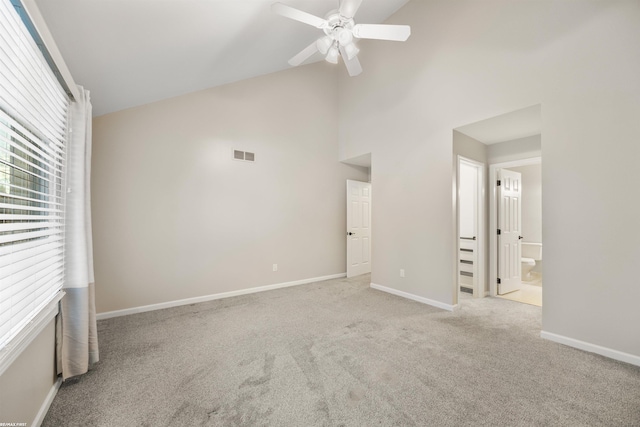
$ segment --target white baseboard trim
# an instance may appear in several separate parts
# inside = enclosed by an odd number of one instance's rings
[[[373,283],[369,283],[371,288],[385,292],[402,297],[439,308],[449,311],[454,311],[456,308],[456,306],[449,304],[443,303],[439,301],[433,300],[391,288]]]
[[[96,319],[100,320],[157,310],[191,304],[255,293],[294,286],[323,281],[333,279],[346,277],[346,273],[339,273],[325,276],[299,280],[270,285],[262,286],[227,292],[166,302],[106,312],[96,314]]]
[[[40,427],[54,399],[62,383],[62,379],[59,377],[50,390],[41,406],[39,411],[34,420],[31,427]]]
[[[640,366],[640,356],[638,356],[601,346],[560,335],[545,331],[541,331],[541,338],[589,352],[595,353],[609,358],[628,363],[633,365]]]

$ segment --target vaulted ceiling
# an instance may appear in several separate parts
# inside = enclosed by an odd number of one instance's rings
[[[270,73],[289,68],[287,60],[293,56],[322,34],[321,30],[273,14],[269,8],[275,0],[37,0],[38,6],[76,82],[91,91],[95,116],[195,91]],[[356,16],[356,23],[382,23],[409,0],[364,0]],[[282,0],[287,4],[321,17],[338,7],[338,0]],[[317,53],[309,62],[323,59]]]

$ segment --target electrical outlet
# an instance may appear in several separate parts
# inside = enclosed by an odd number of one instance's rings
[[[273,270],[274,272],[278,271],[278,266],[277,264],[273,264]]]
[[[404,269],[400,269],[400,277],[403,278],[405,277],[405,271]]]

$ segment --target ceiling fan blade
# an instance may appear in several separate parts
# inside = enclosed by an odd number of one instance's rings
[[[341,55],[346,67],[349,74],[352,77],[359,75],[363,70],[357,56],[353,56],[352,59],[348,59],[348,56],[344,47],[341,46],[340,49]]]
[[[291,19],[322,29],[328,25],[327,21],[321,18],[315,16],[306,12],[296,9],[292,7],[279,2],[272,4],[271,8],[272,12]]]
[[[342,0],[340,6],[339,12],[342,17],[348,19],[352,19],[356,13],[360,6],[363,0]]]
[[[354,36],[358,38],[398,41],[406,41],[409,37],[411,33],[410,25],[393,25],[371,24],[356,24],[352,31]]]
[[[310,57],[318,51],[317,42],[315,41],[312,43],[296,55],[289,60],[288,63],[293,66],[297,66],[301,64]]]

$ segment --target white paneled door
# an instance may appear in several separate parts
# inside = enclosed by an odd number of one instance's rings
[[[521,288],[521,222],[521,196],[522,192],[521,181],[521,173],[503,169],[499,171],[498,204],[498,294],[503,294],[515,291]]]
[[[480,217],[482,210],[480,206],[482,197],[482,175],[483,165],[458,157],[458,221],[459,225],[458,234],[459,239],[458,264],[458,285],[462,288],[472,289],[474,296],[479,297],[484,295],[484,282],[480,283],[480,272],[479,241],[481,221]]]
[[[347,180],[347,277],[351,277],[371,272],[371,184],[359,181]]]

